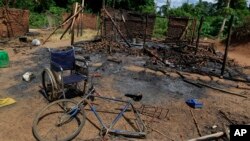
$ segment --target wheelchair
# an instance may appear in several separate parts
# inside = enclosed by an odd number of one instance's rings
[[[73,46],[70,47],[70,48],[62,50],[52,49],[48,49],[50,53],[50,67],[47,67],[43,70],[42,75],[42,84],[44,96],[51,102],[62,98],[66,98],[66,91],[73,88],[78,94],[83,95],[84,95],[86,90],[88,79],[88,63],[91,59],[87,56],[82,59],[78,58],[75,57],[75,50]]]

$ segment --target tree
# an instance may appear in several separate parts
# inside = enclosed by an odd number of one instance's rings
[[[161,6],[159,12],[160,10],[160,15],[167,16],[169,12],[170,8],[171,0],[166,0],[166,4]]]
[[[226,21],[228,16],[229,15],[236,14],[237,17],[235,18],[239,18],[243,19],[243,16],[242,15],[246,14],[247,5],[247,1],[245,0],[218,0],[217,2],[217,6],[218,14],[223,16],[224,18],[222,22],[222,24],[220,29],[217,35],[218,39],[219,38],[224,30]]]
[[[228,16],[228,12],[227,11],[229,10],[230,6],[230,1],[232,0],[224,0],[223,3],[224,4],[225,4],[227,5],[223,8],[222,9],[221,15],[222,14],[224,18],[220,29],[217,36],[219,38],[223,31],[224,31],[225,25],[227,18],[226,17]]]

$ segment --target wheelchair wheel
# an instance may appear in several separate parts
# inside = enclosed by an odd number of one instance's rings
[[[58,99],[57,92],[57,84],[53,74],[49,68],[45,68],[43,72],[42,73],[42,85],[45,92],[45,96],[49,101],[53,101]]]
[[[71,140],[79,134],[85,123],[86,119],[85,111],[81,109],[83,108],[78,107],[77,102],[73,100],[67,99],[60,99],[62,100],[58,100],[51,103],[45,107],[38,113],[33,122],[32,130],[34,135],[37,140],[44,141],[54,141],[52,140],[62,141]]]

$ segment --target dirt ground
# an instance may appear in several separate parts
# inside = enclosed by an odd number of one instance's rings
[[[199,88],[193,85],[183,82],[176,73],[170,73],[167,75],[147,69],[143,67],[146,57],[129,56],[116,53],[112,57],[118,57],[122,60],[121,64],[109,62],[104,68],[98,71],[102,76],[94,79],[94,83],[96,88],[102,95],[112,97],[122,97],[124,93],[143,93],[143,98],[141,103],[150,105],[159,106],[169,110],[167,117],[161,120],[157,119],[153,122],[145,122],[152,128],[161,132],[150,131],[145,139],[140,140],[162,140],[167,141],[172,139],[178,141],[199,137],[190,109],[192,111],[200,129],[201,135],[205,135],[221,131],[224,131],[223,126],[233,124],[250,124],[250,114],[249,89],[242,89],[236,88],[237,86],[250,87],[247,83],[235,82],[214,77],[212,81],[210,77],[196,74],[183,73],[190,79],[195,80],[201,80],[208,84],[212,83],[214,85],[235,92],[245,92],[245,98],[218,91],[203,87]],[[46,66],[49,66],[49,54],[46,47],[57,48],[71,44],[69,40],[65,39],[61,41],[49,41],[44,45],[37,47],[31,47],[27,44],[18,42],[18,40],[11,41],[6,44],[1,45],[2,48],[8,51],[11,63],[10,67],[6,68],[0,68],[0,98],[12,97],[17,101],[15,104],[0,108],[0,140],[7,141],[33,141],[35,139],[32,133],[32,123],[35,116],[48,102],[39,92],[41,85],[41,73]],[[99,130],[91,122],[97,124],[97,120],[87,111],[87,117],[92,120],[87,121],[81,132],[74,140],[78,141],[91,140],[98,140]],[[229,56],[243,66],[250,66],[250,44],[240,46],[230,47]],[[100,53],[98,54],[90,54],[91,59],[93,60],[90,64],[90,72],[104,63],[108,55]],[[193,109],[186,105],[185,101],[190,98],[196,98],[204,104],[202,109]],[[22,75],[29,70],[35,74],[36,78],[30,82],[23,82]],[[132,138],[117,138],[113,136],[109,140],[139,140]],[[217,49],[223,52],[223,46],[217,42]],[[220,111],[226,114],[229,120],[223,116]],[[103,117],[112,117],[104,114]],[[127,126],[128,129],[130,124],[122,124]],[[250,75],[250,71],[244,71]],[[45,37],[39,37],[44,39],[47,36],[43,35]],[[75,98],[76,101],[81,98]],[[109,108],[103,110],[109,111]],[[220,140],[226,140],[225,138]]]

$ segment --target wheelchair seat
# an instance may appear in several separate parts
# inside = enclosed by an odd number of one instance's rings
[[[80,74],[70,74],[72,75],[65,76],[63,77],[64,83],[64,84],[68,84],[77,83],[83,80],[86,80],[87,78],[88,77]]]

